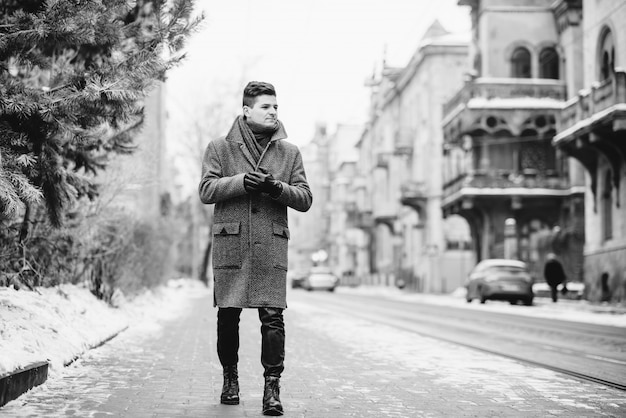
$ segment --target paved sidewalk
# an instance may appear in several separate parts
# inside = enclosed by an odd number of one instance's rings
[[[467,349],[317,308],[308,301],[304,292],[292,292],[286,313],[287,359],[281,394],[287,417],[525,417],[546,416],[584,417],[626,416],[626,393],[583,382],[549,371]],[[241,404],[237,406],[220,406],[221,371],[215,351],[216,310],[212,306],[212,297],[207,294],[189,300],[190,308],[181,318],[165,323],[162,329],[143,336],[130,330],[66,369],[61,378],[54,379],[0,409],[0,417],[54,417],[59,416],[102,417],[260,417],[263,381],[260,360],[260,332],[256,310],[246,310],[242,316],[240,364]]]

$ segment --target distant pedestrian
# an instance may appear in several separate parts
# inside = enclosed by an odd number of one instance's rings
[[[565,284],[566,276],[563,268],[561,263],[556,259],[556,255],[553,253],[549,253],[547,256],[547,260],[544,267],[544,277],[551,290],[551,297],[553,302],[557,302],[558,294],[558,290],[557,292],[558,285],[563,284],[565,289]],[[566,289],[564,293],[565,294],[567,292]]]
[[[611,299],[611,290],[609,284],[609,273],[604,271],[601,275],[600,281],[601,285],[601,302],[609,302]]]
[[[286,141],[287,135],[283,126],[277,117],[277,102],[274,87],[268,83],[251,81],[245,88],[243,94],[243,114],[237,117],[227,135],[209,143],[204,155],[199,193],[201,201],[206,204],[215,204],[213,230],[214,303],[218,308],[217,321],[217,353],[223,369],[224,382],[220,402],[226,404],[239,404],[238,363],[239,333],[239,319],[243,308],[258,308],[262,336],[261,357],[265,381],[263,400],[263,415],[283,415],[283,407],[279,397],[279,379],[284,369],[285,337],[283,310],[286,306],[286,282],[288,241],[290,237],[287,215],[287,207],[304,212],[312,205],[312,195],[307,181],[300,151],[296,146]]]

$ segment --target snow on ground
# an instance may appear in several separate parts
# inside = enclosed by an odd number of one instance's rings
[[[414,293],[409,293],[393,287],[365,286],[357,287],[340,287],[335,290],[340,293],[367,295],[408,302],[415,302],[449,306],[460,308],[491,311],[495,312],[536,317],[550,319],[555,319],[621,327],[626,327],[626,306],[620,306],[605,304],[596,304],[581,300],[573,300],[559,299],[557,303],[553,303],[550,298],[535,297],[533,306],[512,305],[504,301],[487,301],[484,305],[477,302],[467,303],[465,299],[465,288],[460,288],[451,294],[441,295]]]
[[[180,279],[169,281],[167,285],[144,293],[131,301],[119,300],[120,308],[114,308],[95,298],[85,286],[63,285],[52,288],[38,288],[36,292],[16,291],[11,288],[0,288],[0,376],[39,361],[47,361],[51,364],[49,375],[53,379],[63,367],[91,348],[100,344],[128,327],[132,329],[137,337],[153,335],[162,329],[158,322],[179,316],[188,308],[187,300],[211,292],[203,284],[194,280]],[[483,305],[476,302],[468,305],[461,290],[449,295],[434,295],[410,293],[387,287],[361,286],[356,288],[341,287],[336,290],[340,293],[367,295],[410,302],[418,302],[531,316],[626,327],[626,307],[592,304],[585,301],[560,300],[556,304],[545,298],[535,298],[535,305],[530,307],[518,305],[512,306],[504,302],[489,301]]]
[[[17,291],[11,288],[0,287],[0,376],[40,361],[50,362],[49,376],[53,377],[66,365],[91,348],[104,342],[129,327],[150,334],[160,330],[159,321],[178,316],[186,307],[185,300],[208,291],[204,285],[198,281],[186,279],[169,280],[166,285],[151,291],[147,291],[129,301],[119,296],[117,302],[119,308],[114,308],[93,296],[85,286],[66,284],[51,288],[37,288],[35,292],[27,291]]]

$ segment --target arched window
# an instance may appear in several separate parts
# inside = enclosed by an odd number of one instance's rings
[[[615,59],[615,51],[613,38],[612,34],[610,30],[606,29],[603,33],[601,40],[599,51],[599,77],[600,81],[606,80],[611,77],[614,72]]]
[[[555,49],[551,47],[549,47],[542,50],[539,56],[539,73],[540,78],[555,79],[559,79],[559,57]]]
[[[531,78],[531,58],[530,53],[527,48],[521,47],[517,47],[513,52],[511,57],[511,61],[512,77],[517,78]]]

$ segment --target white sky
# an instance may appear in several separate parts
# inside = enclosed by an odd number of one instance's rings
[[[470,30],[468,7],[456,6],[457,0],[227,0],[198,0],[198,6],[204,9],[207,17],[203,29],[195,34],[188,46],[188,59],[170,74],[169,91],[176,104],[192,105],[204,103],[217,83],[227,83],[238,100],[244,83],[252,79],[271,82],[276,86],[279,103],[279,115],[285,124],[292,141],[299,144],[307,143],[311,138],[316,121],[355,123],[364,122],[369,93],[363,82],[380,63],[386,44],[388,65],[403,66],[407,64],[425,30],[436,17],[451,32]]]
[[[335,123],[364,123],[370,94],[364,82],[381,63],[386,48],[387,65],[402,66],[407,64],[425,31],[436,18],[451,32],[464,32],[470,29],[469,8],[455,5],[458,0],[197,0],[197,7],[205,10],[206,18],[203,29],[194,35],[188,46],[188,57],[182,65],[171,72],[167,83],[168,96],[169,130],[174,133],[175,143],[196,116],[199,109],[217,101],[226,101],[232,109],[232,117],[239,113],[242,90],[248,80],[269,81],[276,87],[280,118],[284,123],[291,142],[301,145],[311,141],[317,121],[326,123],[332,132]]]

